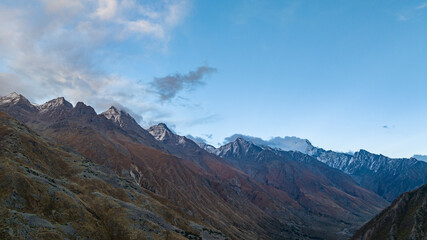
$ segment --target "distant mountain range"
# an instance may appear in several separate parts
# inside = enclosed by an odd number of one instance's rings
[[[363,150],[351,154],[331,151],[327,151],[321,148],[314,147],[308,140],[294,137],[289,137],[281,138],[277,137],[267,141],[260,139],[239,134],[235,134],[227,140],[233,140],[237,138],[241,138],[258,145],[289,151],[298,151],[309,155],[333,168],[338,169],[352,176],[354,180],[362,186],[378,194],[387,200],[392,201],[403,192],[412,190],[422,185],[427,182],[427,163],[413,158],[392,159],[382,155],[373,154]],[[224,146],[217,149],[212,146],[201,143],[201,147],[214,154],[221,155],[221,150]]]
[[[22,95],[13,93],[0,99],[0,110],[10,115],[0,114],[0,144],[2,148],[0,159],[7,166],[18,166],[5,173],[0,166],[0,179],[7,179],[14,184],[0,186],[2,207],[0,215],[15,219],[12,225],[0,220],[0,237],[5,239],[12,238],[23,232],[29,236],[39,236],[48,225],[46,234],[70,238],[118,239],[121,232],[125,239],[137,238],[244,239],[347,239],[365,222],[386,207],[393,197],[426,183],[426,163],[411,159],[392,159],[362,151],[353,155],[328,151],[312,146],[309,141],[296,138],[277,139],[275,148],[238,137],[231,142],[217,149],[209,145],[197,144],[189,138],[175,134],[163,123],[144,129],[126,112],[114,106],[98,115],[93,108],[81,102],[74,106],[63,98],[58,98],[41,105],[33,105]],[[67,198],[59,197],[53,205],[48,200],[41,210],[32,211],[33,206],[41,205],[39,198],[28,198],[24,190],[30,185],[49,189],[49,183],[33,176],[35,170],[68,194]],[[68,198],[87,212],[79,216],[71,216],[64,207]],[[97,201],[113,209],[120,217],[110,221],[103,211],[97,208]],[[78,226],[89,218],[85,214],[89,214],[96,220],[91,220],[90,230],[78,230]],[[54,199],[56,190],[41,197]],[[26,185],[15,185],[16,181],[27,181]],[[23,178],[13,178],[13,171]],[[51,163],[50,154],[54,155],[55,163]],[[29,219],[38,219],[33,225]],[[286,152],[281,147],[287,146]]]

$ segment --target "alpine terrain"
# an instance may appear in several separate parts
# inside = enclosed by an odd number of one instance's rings
[[[202,147],[189,138],[176,134],[162,122],[147,129],[142,128],[130,114],[114,106],[99,114],[90,106],[80,102],[74,106],[62,97],[51,100],[41,105],[33,104],[20,94],[13,93],[0,99],[0,210],[0,235],[2,239],[180,239],[348,239],[365,223],[389,205],[388,200],[408,189],[425,183],[425,165],[414,159],[391,159],[361,151],[352,155],[329,152],[314,147],[309,151],[292,151],[261,145],[239,138],[219,148],[206,145]]]

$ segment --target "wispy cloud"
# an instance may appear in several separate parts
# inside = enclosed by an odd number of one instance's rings
[[[408,19],[408,18],[402,14],[397,14],[397,20],[401,22],[409,20]]]
[[[112,105],[119,105],[131,107],[137,118],[139,114],[149,112],[154,116],[167,116],[152,99],[158,96],[149,92],[146,86],[133,79],[104,70],[102,62],[115,57],[110,52],[109,47],[129,41],[143,39],[142,43],[152,47],[151,41],[158,45],[167,45],[170,40],[171,34],[175,27],[181,23],[188,13],[190,6],[186,0],[168,0],[148,2],[133,0],[41,0],[29,1],[0,1],[0,61],[0,95],[4,95],[16,90],[34,101],[48,100],[54,97],[63,96],[72,102],[84,101],[99,109],[104,109]],[[195,76],[190,76],[189,82],[193,78],[198,81]],[[201,69],[202,74],[210,69]]]
[[[151,85],[159,95],[162,101],[169,100],[175,97],[178,92],[185,90],[192,89],[203,84],[204,84],[203,79],[205,76],[217,71],[217,69],[211,67],[205,66],[200,66],[195,71],[191,71],[186,74],[175,73],[177,74],[169,75],[164,77],[156,78],[151,82]]]
[[[417,5],[416,7],[412,5],[411,7],[404,9],[398,13],[396,14],[398,22],[405,22],[418,17],[422,15],[422,11],[419,11],[427,8],[427,2]]]
[[[418,9],[422,9],[427,8],[427,3],[423,3],[419,5],[415,8]]]

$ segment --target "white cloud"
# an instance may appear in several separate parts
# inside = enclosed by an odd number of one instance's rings
[[[98,0],[98,7],[95,12],[94,15],[99,18],[103,20],[107,20],[113,18],[116,14],[118,4],[117,0]]]
[[[188,5],[187,2],[183,1],[181,2],[177,2],[168,6],[168,9],[167,14],[165,17],[165,22],[169,27],[173,27],[179,24],[183,18],[185,14],[187,14]]]
[[[127,30],[131,32],[134,32],[146,35],[152,35],[158,38],[164,38],[165,34],[163,27],[161,25],[145,20],[140,20],[136,21],[132,21],[124,22],[124,26],[125,25]]]
[[[420,4],[420,5],[415,8],[417,9],[422,9],[427,8],[427,3],[424,3]]]

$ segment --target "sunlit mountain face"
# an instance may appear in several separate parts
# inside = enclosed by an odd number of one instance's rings
[[[427,143],[426,78],[427,46],[427,3],[422,1],[395,1],[385,4],[378,1],[283,1],[103,0],[16,0],[0,2],[0,239],[218,239],[311,239],[315,240],[426,239]]]

